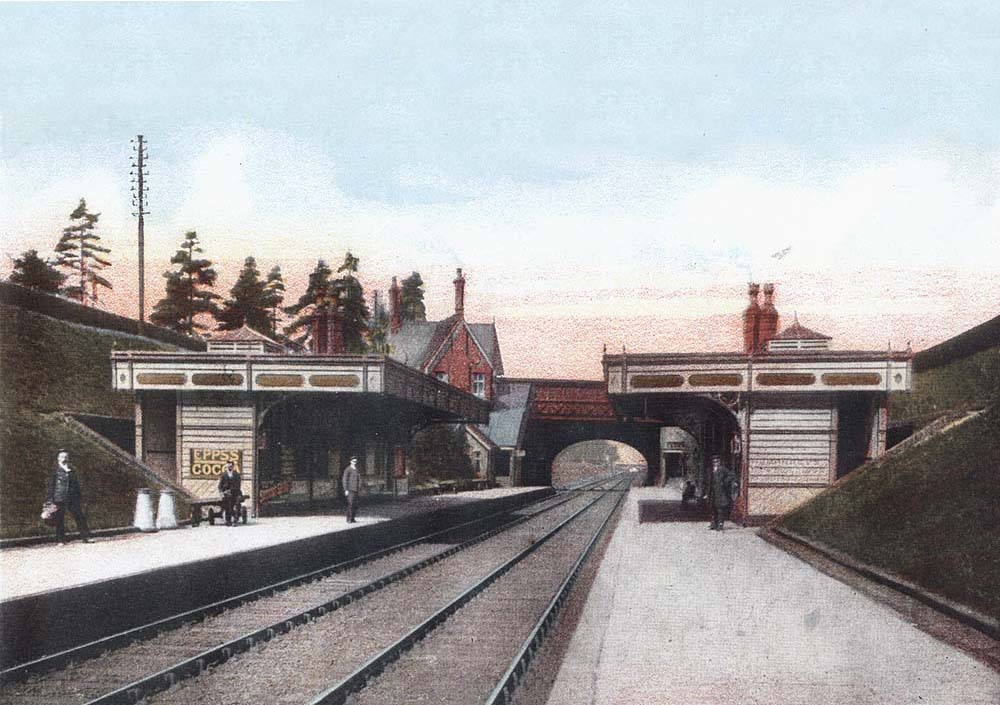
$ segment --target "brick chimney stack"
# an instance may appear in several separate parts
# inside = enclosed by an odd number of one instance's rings
[[[393,276],[391,285],[389,291],[390,315],[390,332],[395,333],[401,329],[403,322],[401,304],[401,290],[397,282],[397,277]]]
[[[344,315],[334,302],[329,304],[328,325],[327,354],[342,354],[346,352],[344,333]]]
[[[457,268],[456,280],[454,280],[455,290],[455,313],[460,317],[464,317],[464,300],[465,280],[461,268]]]
[[[760,307],[758,303],[758,296],[760,288],[757,283],[748,283],[749,304],[743,314],[743,323],[744,351],[749,354],[758,352],[759,327]]]
[[[774,283],[767,283],[763,285],[764,303],[760,310],[759,319],[758,346],[758,352],[766,351],[768,341],[778,334],[779,315],[773,303],[774,287]]]

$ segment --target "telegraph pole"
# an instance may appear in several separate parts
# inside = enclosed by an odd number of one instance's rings
[[[138,260],[139,296],[139,335],[143,333],[145,318],[144,237],[144,215],[149,213],[146,209],[146,200],[148,189],[145,179],[148,175],[145,164],[148,156],[147,147],[144,136],[140,134],[133,142],[134,160],[132,164],[133,169],[130,173],[132,177],[132,204],[137,210],[132,214],[138,217]]]

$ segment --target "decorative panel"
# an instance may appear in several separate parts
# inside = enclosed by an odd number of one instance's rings
[[[640,389],[661,388],[674,388],[682,386],[684,382],[684,376],[679,374],[637,374],[630,377],[630,384],[632,388]]]
[[[185,384],[187,380],[187,375],[180,373],[137,373],[136,378],[138,384],[147,385],[172,385],[181,386]]]
[[[192,384],[200,386],[238,386],[243,385],[244,375],[236,373],[194,373],[191,378]]]
[[[691,374],[688,379],[688,384],[693,387],[715,387],[738,386],[742,385],[744,377],[740,374],[710,373],[703,373],[701,374]]]
[[[348,388],[358,387],[360,384],[360,377],[356,374],[317,374],[309,376],[309,382],[311,386],[329,388],[329,387]]]
[[[258,374],[255,379],[255,385],[262,387],[301,387],[304,383],[304,377],[300,374]]]

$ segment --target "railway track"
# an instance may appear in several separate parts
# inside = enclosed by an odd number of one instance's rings
[[[149,703],[188,703],[193,700],[212,701],[225,698],[230,703],[275,702],[279,703],[342,702],[352,693],[362,689],[376,675],[437,629],[446,629],[449,623],[472,607],[474,598],[537,552],[542,558],[533,567],[546,573],[557,587],[559,569],[544,569],[545,561],[553,556],[552,547],[566,549],[566,536],[573,533],[578,543],[584,543],[579,533],[593,535],[597,521],[602,525],[625,493],[611,492],[597,495],[581,493],[563,507],[494,537],[383,590],[376,595],[347,606],[304,628],[229,662],[225,666],[150,698]],[[513,654],[492,654],[499,679],[510,665]],[[464,682],[448,679],[451,689],[457,690],[459,702],[475,702],[467,693]],[[387,702],[420,702],[406,695],[409,685],[401,684],[402,699],[390,695]],[[495,631],[521,636],[508,623]],[[452,657],[432,657],[433,664],[446,665]],[[535,605],[553,598],[551,593],[542,600],[535,594]],[[440,674],[430,673],[429,680],[437,680]],[[472,631],[476,633],[475,619],[471,617]],[[526,624],[523,632],[531,629],[533,621]],[[459,644],[463,651],[471,644]]]
[[[575,578],[620,503],[624,493],[607,493],[552,530],[549,534],[483,579],[442,612],[459,605],[453,616],[433,631],[416,629],[346,679],[310,701],[314,705],[339,705],[351,698],[352,705],[405,702],[465,705],[469,703],[508,704],[567,596]]]
[[[530,537],[539,531],[537,524],[556,521],[590,499],[581,490],[610,483],[605,479],[530,505],[512,516],[505,513],[485,517],[353,560],[304,575],[218,603],[4,671],[0,703],[133,703],[191,678],[246,651],[353,604],[362,604],[367,596],[376,591],[383,592],[401,581],[419,579],[420,572],[497,538],[501,534],[520,531]],[[191,699],[198,701],[204,698],[195,694]]]

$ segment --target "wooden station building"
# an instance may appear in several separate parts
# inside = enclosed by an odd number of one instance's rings
[[[244,493],[250,496],[253,512],[266,502],[290,503],[339,498],[339,473],[353,455],[358,457],[364,485],[374,491],[393,489],[396,482],[405,483],[405,450],[414,431],[434,422],[487,422],[489,402],[384,355],[344,355],[339,325],[331,309],[316,316],[310,353],[295,354],[247,327],[209,340],[206,352],[113,352],[112,357],[114,388],[135,393],[136,457],[160,474],[182,485],[197,497],[217,497],[217,483],[226,461],[234,460],[244,478]]]
[[[640,419],[688,432],[701,452],[696,471],[703,474],[708,454],[720,454],[741,473],[741,495],[737,508],[743,517],[758,518],[781,514],[812,497],[843,475],[886,451],[888,394],[911,390],[911,353],[905,352],[831,349],[831,338],[795,323],[778,333],[778,315],[772,301],[773,285],[765,284],[763,306],[758,302],[759,286],[749,285],[750,302],[743,315],[744,351],[729,353],[668,353],[604,355],[603,361],[606,388],[611,404],[620,418]],[[670,452],[685,453],[690,446],[677,437],[664,443],[655,470],[661,480],[683,471],[683,463],[671,462]]]
[[[405,491],[407,449],[414,433],[434,422],[462,426],[477,475],[501,484],[549,484],[555,456],[575,442],[617,439],[637,449],[645,456],[650,484],[666,484],[670,478],[688,477],[704,489],[710,455],[719,454],[742,474],[738,516],[752,519],[780,514],[813,496],[841,476],[886,451],[887,395],[911,389],[910,353],[832,349],[830,338],[795,322],[780,332],[772,286],[749,285],[750,302],[743,314],[743,350],[737,352],[604,354],[602,380],[505,378],[496,325],[465,320],[465,276],[457,270],[454,314],[441,321],[403,321],[396,279],[389,291],[391,316],[387,355],[345,355],[340,320],[333,304],[321,304],[311,325],[309,352],[296,354],[248,328],[211,338],[206,352],[113,352],[114,388],[135,393],[136,457],[200,497],[212,497],[226,460],[235,460],[252,492],[253,511],[268,502],[291,503],[338,498],[340,470],[356,455],[370,491]]]

